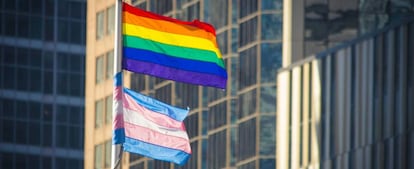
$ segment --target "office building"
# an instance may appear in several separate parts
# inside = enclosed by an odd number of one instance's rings
[[[290,168],[407,168],[414,169],[414,109],[413,105],[414,101],[414,3],[408,0],[392,1],[385,1],[355,0],[349,1],[333,0],[321,1],[317,0],[295,1],[285,0],[284,5],[284,19],[291,21],[284,26],[283,68],[278,72],[277,81],[278,88],[277,101],[277,168],[283,169]]]
[[[276,0],[135,0],[126,2],[137,7],[163,15],[189,21],[196,19],[211,23],[216,29],[217,39],[229,75],[227,89],[223,90],[180,83],[165,80],[140,74],[135,74],[124,71],[124,86],[170,104],[180,107],[190,107],[191,111],[185,121],[186,127],[190,138],[192,150],[192,156],[185,166],[179,167],[169,163],[145,158],[141,156],[127,153],[123,153],[122,168],[139,169],[170,169],[174,168],[209,169],[229,168],[248,169],[275,168],[276,112],[276,72],[282,63],[281,52],[282,32],[282,0]],[[112,133],[111,116],[112,96],[113,52],[114,8],[115,0],[92,0],[88,2],[87,49],[85,122],[85,168],[110,168],[110,148]]]
[[[79,168],[83,167],[84,90],[85,36],[86,0],[39,0],[33,1],[19,0],[13,1],[0,1],[0,168],[7,169],[68,169]]]

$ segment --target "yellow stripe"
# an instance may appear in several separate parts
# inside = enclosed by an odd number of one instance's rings
[[[215,52],[218,58],[222,58],[220,51],[218,49],[212,41],[202,38],[191,36],[182,35],[169,33],[146,28],[146,27],[139,26],[126,23],[123,23],[123,34],[126,35],[139,37],[145,39],[151,40],[170,45],[185,47],[211,51]]]

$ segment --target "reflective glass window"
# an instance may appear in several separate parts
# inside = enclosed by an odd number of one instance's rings
[[[256,155],[256,139],[251,139],[257,137],[256,130],[256,117],[252,119],[248,120],[239,124],[238,132],[238,141],[239,139],[238,151],[240,155],[237,161],[241,161],[254,156]]]
[[[238,1],[239,3],[239,18],[245,17],[246,16],[257,11],[258,9],[258,0],[242,0]]]
[[[254,89],[252,90],[247,92],[240,95],[238,101],[238,109],[239,113],[238,117],[239,119],[255,113],[256,109],[256,100],[257,102],[256,95],[256,89]]]
[[[276,83],[276,77],[277,71],[282,65],[282,44],[280,43],[262,43],[261,46],[261,82],[268,83]]]
[[[282,40],[282,14],[263,14],[261,17],[262,21],[261,28],[261,39],[266,40]]]
[[[254,41],[256,41],[258,36],[257,35],[258,28],[257,21],[257,17],[255,17],[251,19],[240,24],[239,31],[239,47],[241,47]]]

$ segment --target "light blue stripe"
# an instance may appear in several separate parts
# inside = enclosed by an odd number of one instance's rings
[[[112,142],[114,144],[121,144],[125,142],[125,132],[124,128],[118,128],[120,129],[116,129],[113,131],[113,135]]]
[[[126,88],[123,88],[124,93],[129,95],[130,96],[140,105],[154,112],[166,115],[173,119],[174,119],[181,122],[185,119],[188,114],[189,110],[178,108],[159,101],[131,90]]]
[[[124,150],[128,152],[140,154],[151,158],[172,162],[177,164],[181,166],[185,164],[187,162],[191,155],[185,152],[178,150],[160,146],[152,144],[138,140],[126,137],[125,139],[125,143],[123,144]]]
[[[114,86],[122,86],[122,71],[120,72],[118,72],[114,77]]]

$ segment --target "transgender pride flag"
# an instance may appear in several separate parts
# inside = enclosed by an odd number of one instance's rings
[[[179,165],[185,164],[191,155],[191,149],[188,136],[183,121],[188,114],[188,110],[177,108],[151,98],[128,89],[122,87],[122,76],[119,72],[115,77],[115,83],[114,96],[115,108],[114,129],[113,144],[123,144],[123,150],[128,152],[137,153],[151,158],[173,162]]]

